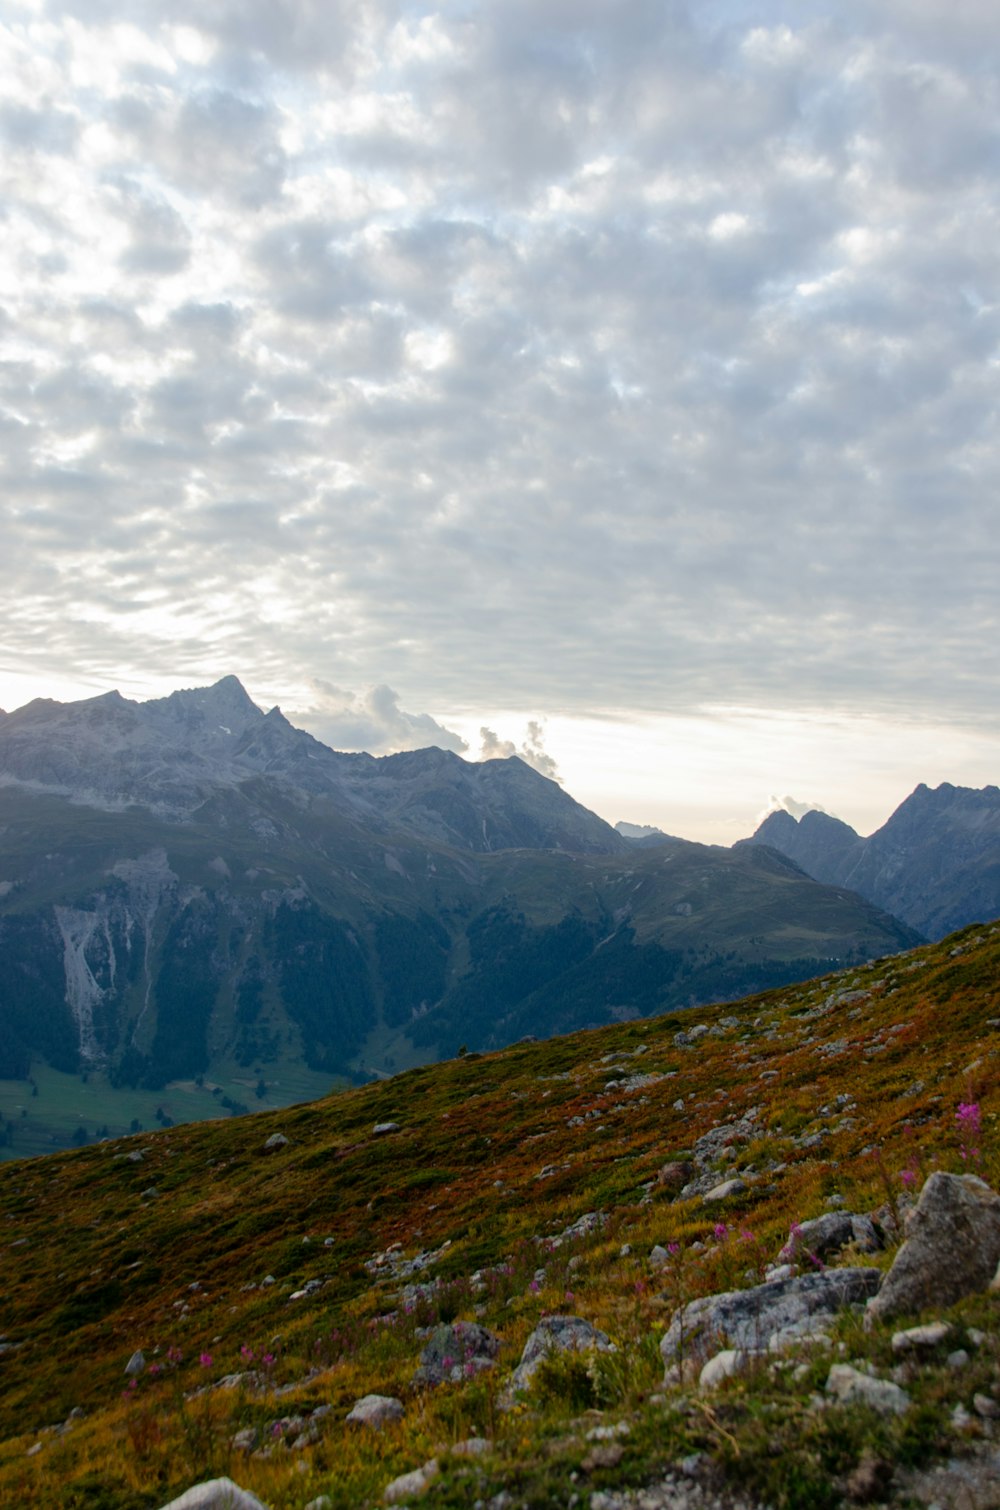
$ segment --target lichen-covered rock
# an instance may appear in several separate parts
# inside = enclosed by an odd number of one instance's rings
[[[500,1340],[486,1328],[476,1323],[458,1322],[437,1326],[424,1347],[413,1382],[418,1385],[436,1386],[445,1382],[458,1382],[494,1365],[500,1349]]]
[[[871,1217],[834,1211],[794,1226],[788,1240],[778,1254],[778,1262],[800,1261],[813,1257],[824,1260],[852,1243],[862,1252],[871,1253],[879,1251],[884,1245],[881,1235]]]
[[[551,1316],[543,1318],[527,1340],[520,1361],[511,1378],[510,1387],[512,1391],[526,1388],[544,1358],[556,1352],[612,1351],[614,1347],[607,1335],[582,1318],[574,1316]]]
[[[350,1424],[380,1430],[385,1424],[403,1419],[404,1407],[398,1399],[370,1393],[357,1401],[345,1419]]]
[[[953,1175],[938,1170],[928,1177],[916,1205],[907,1218],[904,1240],[877,1295],[869,1304],[866,1323],[919,1312],[931,1306],[946,1307],[965,1296],[988,1289],[1000,1262],[1000,1199],[985,1182],[973,1175]]]
[[[228,1478],[222,1477],[194,1486],[177,1498],[164,1505],[160,1510],[268,1510],[267,1506],[253,1494],[241,1488]]]
[[[831,1315],[852,1304],[863,1303],[876,1293],[881,1277],[877,1270],[859,1267],[829,1270],[765,1283],[745,1290],[725,1292],[693,1300],[676,1313],[659,1346],[668,1369],[682,1358],[692,1357],[703,1363],[720,1348],[729,1347],[751,1352],[766,1350],[773,1334],[815,1330],[818,1317]]]
[[[834,1364],[831,1369],[826,1384],[826,1391],[845,1403],[862,1403],[884,1415],[903,1414],[909,1409],[910,1399],[904,1390],[891,1381],[880,1379],[864,1373],[848,1364]]]

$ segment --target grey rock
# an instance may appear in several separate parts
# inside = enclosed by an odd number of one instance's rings
[[[302,1510],[333,1510],[333,1501],[328,1495],[322,1494],[306,1504]]]
[[[160,1510],[268,1510],[267,1506],[250,1492],[241,1488],[228,1478],[222,1477],[194,1486],[177,1498],[162,1506]]]
[[[722,1345],[753,1352],[766,1349],[773,1334],[791,1329],[814,1330],[821,1318],[832,1315],[851,1304],[861,1303],[876,1293],[881,1277],[877,1270],[864,1268],[833,1269],[765,1283],[745,1290],[725,1292],[691,1301],[674,1315],[660,1345],[662,1356],[668,1367],[682,1357],[693,1357],[703,1363]]]
[[[385,1424],[401,1420],[404,1413],[403,1405],[398,1399],[370,1393],[358,1400],[345,1419],[350,1424],[381,1430]]]
[[[500,1341],[492,1332],[477,1323],[459,1322],[437,1326],[421,1352],[420,1364],[413,1378],[414,1384],[433,1386],[446,1382],[458,1382],[494,1365],[500,1349]]]
[[[989,1289],[1000,1259],[1000,1200],[984,1181],[973,1175],[953,1175],[937,1170],[928,1177],[916,1205],[907,1218],[903,1242],[877,1296],[870,1302],[865,1324],[921,1311],[932,1305],[946,1307],[964,1296]]]
[[[895,1332],[892,1338],[892,1348],[894,1353],[901,1354],[912,1352],[930,1351],[938,1346],[952,1334],[952,1328],[948,1323],[936,1322]]]
[[[705,1363],[700,1372],[699,1385],[702,1390],[710,1390],[716,1388],[725,1381],[746,1371],[755,1355],[740,1349],[726,1349],[717,1353]]]
[[[391,1134],[400,1130],[400,1124],[392,1121],[387,1121],[374,1124],[373,1130],[373,1136],[379,1137]]]
[[[847,1364],[835,1364],[831,1368],[826,1385],[826,1391],[844,1403],[862,1403],[885,1415],[904,1414],[910,1406],[910,1399],[904,1390],[890,1381],[873,1377]]]
[[[795,1228],[778,1255],[778,1262],[795,1262],[812,1255],[823,1261],[853,1242],[862,1253],[875,1253],[883,1247],[882,1239],[872,1219],[867,1216],[832,1211],[802,1223]]]
[[[275,1132],[266,1139],[263,1145],[263,1151],[268,1153],[276,1151],[289,1145],[290,1140],[282,1132]]]
[[[519,1364],[512,1374],[509,1388],[514,1391],[527,1388],[544,1357],[558,1352],[612,1351],[613,1346],[609,1338],[582,1318],[574,1316],[549,1316],[542,1319],[526,1341]]]
[[[744,1193],[747,1188],[746,1182],[737,1176],[714,1186],[703,1195],[703,1202],[708,1203],[716,1203]]]
[[[387,1486],[383,1495],[385,1502],[391,1504],[404,1502],[412,1496],[422,1494],[439,1472],[439,1465],[436,1459],[432,1459],[419,1468],[395,1478]]]
[[[489,1439],[481,1437],[471,1437],[453,1444],[450,1449],[451,1454],[463,1457],[479,1457],[492,1450],[493,1442]]]
[[[124,1370],[125,1374],[134,1377],[140,1375],[145,1370],[145,1359],[142,1350],[137,1350],[132,1354],[127,1363]]]
[[[260,1435],[256,1428],[248,1427],[236,1432],[230,1441],[234,1451],[251,1453],[260,1445]]]

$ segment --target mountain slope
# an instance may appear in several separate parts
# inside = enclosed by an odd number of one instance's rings
[[[806,1345],[706,1395],[691,1387],[664,1389],[658,1342],[679,1302],[752,1283],[786,1240],[790,1225],[836,1209],[876,1213],[888,1234],[910,1187],[934,1166],[998,1175],[995,983],[1000,970],[999,927],[744,1002],[452,1061],[292,1110],[159,1132],[0,1168],[0,1219],[5,1238],[0,1410],[0,1501],[30,1508],[152,1510],[196,1480],[226,1471],[276,1510],[298,1510],[322,1493],[340,1510],[379,1505],[388,1480],[437,1456],[441,1471],[425,1495],[428,1510],[492,1501],[543,1507],[653,1481],[690,1461],[689,1492],[744,1493],[779,1510],[834,1510],[863,1463],[879,1465],[880,1503],[905,1504],[913,1471],[929,1459],[976,1446],[974,1397],[993,1398],[1000,1369],[994,1297],[970,1298],[947,1311],[948,1340],[903,1368],[910,1408],[899,1417],[823,1400],[831,1351]],[[552,1367],[516,1411],[500,1409],[502,1389],[530,1332],[545,1312],[578,1315],[606,1331],[618,1349],[599,1363]],[[486,1326],[500,1339],[497,1366],[433,1390],[413,1381],[430,1325],[457,1319]],[[883,1377],[899,1365],[888,1326],[865,1333],[851,1314],[828,1328],[836,1351]],[[344,1422],[354,1401],[369,1392],[400,1397],[404,1418],[380,1434]],[[707,1202],[698,1190],[736,1176],[730,1195]],[[678,1190],[678,1162],[687,1160],[703,1183]],[[476,1458],[450,1451],[472,1435],[486,1439]],[[131,1387],[124,1365],[137,1348],[146,1358]],[[884,1268],[892,1252],[847,1259]],[[958,1345],[968,1355],[961,1370],[946,1361]]]
[[[877,832],[865,840],[846,823],[812,810],[798,820],[783,811],[770,814],[747,843],[767,845],[788,856],[808,874],[825,883],[852,889],[928,937],[938,938],[959,926],[1000,915],[1000,789],[992,785],[978,790],[943,784],[932,790],[921,783]]]
[[[518,759],[471,764],[434,748],[381,759],[336,753],[290,725],[276,709],[263,715],[233,677],[216,685],[139,705],[112,694],[70,706],[37,702],[0,720],[0,1077],[31,1082],[29,1098],[11,1088],[19,1115],[7,1149],[39,1151],[49,1140],[94,1137],[95,1129],[215,1113],[315,1094],[335,1079],[359,1079],[469,1048],[481,1048],[733,996],[909,946],[917,936],[851,894],[818,886],[785,860],[758,850],[726,851],[671,840],[638,849]],[[74,1091],[73,1076],[86,1077],[86,1096]]]

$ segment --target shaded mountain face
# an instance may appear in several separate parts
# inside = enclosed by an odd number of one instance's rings
[[[0,721],[0,1078],[26,1075],[35,1060],[117,1087],[159,1088],[206,1075],[272,1081],[291,1066],[345,1078],[476,1048],[737,996],[913,945],[917,936],[852,893],[819,885],[770,849],[723,850],[666,839],[655,849],[636,848],[516,758],[475,766],[435,749],[392,756],[340,755],[250,701],[234,678],[140,706],[113,695],[68,707],[38,702]]]
[[[877,832],[864,839],[848,825],[819,812],[809,812],[798,821],[785,811],[769,815],[746,844],[767,845],[790,858],[812,877],[825,883],[851,888],[933,940],[972,922],[991,920],[1000,915],[1000,789],[994,786],[974,790],[945,783],[933,790],[921,783]]]

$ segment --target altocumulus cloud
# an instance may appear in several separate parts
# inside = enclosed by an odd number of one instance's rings
[[[892,709],[941,718],[996,718],[997,407],[1000,64],[995,7],[970,0],[849,0],[833,7],[730,0],[440,0],[245,0],[163,6],[132,0],[9,0],[1,33],[4,235],[0,253],[0,541],[7,588],[2,653],[25,671],[194,678],[211,662],[275,686],[319,676],[377,693],[325,693],[316,716],[371,743],[458,738],[401,710],[387,679],[415,706],[679,712],[711,703]]]

